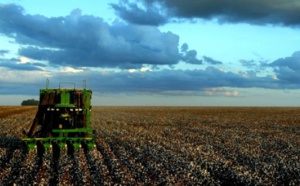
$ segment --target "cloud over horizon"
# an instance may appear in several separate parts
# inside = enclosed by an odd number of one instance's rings
[[[281,81],[277,80],[270,76],[262,77],[257,76],[256,74],[252,72],[247,74],[242,72],[236,73],[223,71],[214,67],[208,67],[202,70],[172,70],[150,71],[123,71],[119,72],[111,71],[105,71],[101,72],[88,70],[80,71],[51,72],[37,71],[33,77],[27,80],[24,76],[29,75],[29,71],[19,72],[15,71],[9,72],[4,72],[0,77],[2,83],[15,83],[20,81],[23,81],[25,86],[31,82],[35,84],[43,85],[45,80],[45,79],[36,78],[42,74],[43,74],[50,79],[55,86],[60,81],[67,81],[71,79],[76,82],[80,82],[84,79],[86,79],[89,85],[94,90],[98,92],[116,93],[121,92],[136,92],[134,93],[142,92],[146,93],[181,92],[179,91],[188,92],[197,92],[206,91],[209,89],[219,87],[248,88],[258,87],[261,88],[276,89],[281,88]],[[29,93],[32,90],[25,88],[24,89],[14,93],[21,94]],[[5,88],[0,93],[4,93]],[[39,89],[38,85],[36,89]],[[18,80],[15,82],[14,79]]]
[[[35,94],[37,89],[44,85],[44,81],[48,77],[55,85],[58,81],[71,79],[78,83],[85,78],[95,92],[120,93],[126,93],[135,92],[177,95],[181,93],[191,93],[207,96],[219,96],[236,97],[240,96],[239,92],[225,88],[254,88],[277,89],[284,88],[293,89],[300,88],[300,55],[299,51],[274,61],[264,62],[251,59],[242,59],[232,62],[238,64],[247,69],[246,71],[238,70],[227,70],[222,67],[227,65],[225,60],[216,58],[208,55],[199,50],[189,48],[189,43],[181,40],[180,36],[170,31],[164,32],[157,27],[176,19],[189,19],[198,18],[208,20],[215,19],[223,23],[270,24],[288,26],[298,26],[300,17],[299,4],[290,5],[282,2],[274,7],[269,0],[263,2],[246,0],[242,1],[237,0],[220,2],[215,0],[185,1],[176,0],[172,1],[166,0],[161,1],[151,0],[145,0],[138,4],[134,4],[123,0],[116,4],[109,4],[114,10],[125,22],[117,19],[110,23],[106,22],[100,17],[85,14],[79,9],[74,9],[68,16],[52,17],[28,14],[22,6],[11,4],[0,4],[0,34],[10,38],[19,46],[16,56],[9,56],[10,51],[2,46],[0,50],[0,68],[3,72],[0,76],[1,87],[0,94]],[[175,66],[182,63],[187,66],[185,70]],[[267,68],[269,69],[268,73],[257,74]],[[191,65],[194,69],[188,69]]]

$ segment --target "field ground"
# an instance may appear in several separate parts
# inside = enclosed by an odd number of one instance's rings
[[[37,107],[19,107],[1,106],[0,111],[0,185],[11,185],[15,183],[19,185],[110,185],[117,184],[138,185],[274,185],[300,185],[300,108],[221,107],[92,107],[92,126],[96,131],[97,147],[89,151],[76,150],[73,156],[69,156],[63,149],[57,158],[50,152],[46,151],[43,157],[38,157],[34,151],[27,152],[23,148],[21,141],[23,129],[29,126],[35,115]]]

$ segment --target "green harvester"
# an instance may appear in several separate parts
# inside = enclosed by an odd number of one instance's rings
[[[83,81],[83,89],[75,89],[75,83],[61,82],[58,89],[49,88],[49,80],[47,80],[46,87],[45,89],[40,89],[40,96],[38,110],[34,119],[28,132],[25,131],[26,137],[22,139],[26,144],[29,150],[37,149],[42,155],[45,150],[52,148],[56,148],[61,149],[66,148],[70,151],[83,147],[87,149],[95,148],[95,139],[93,135],[93,130],[91,127],[91,105],[92,91],[86,89],[86,81]],[[61,88],[61,84],[71,84],[73,88]]]

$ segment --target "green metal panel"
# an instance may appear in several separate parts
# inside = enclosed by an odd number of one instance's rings
[[[87,128],[90,128],[91,124],[91,99],[92,91],[90,90],[84,90],[83,92],[83,96],[84,108],[86,116],[86,123],[85,123]]]
[[[62,92],[61,95],[61,104],[67,105],[70,104],[70,93],[68,92]]]
[[[75,107],[74,104],[70,103],[70,93],[74,90],[71,90],[62,92],[57,91],[58,93],[56,94],[60,94],[60,103],[59,103],[54,106],[59,107]]]

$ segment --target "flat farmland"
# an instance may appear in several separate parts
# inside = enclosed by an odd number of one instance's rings
[[[34,151],[27,152],[19,138],[23,137],[22,130],[30,126],[38,107],[3,107],[0,110],[0,185],[120,185],[244,185],[300,185],[300,108],[233,107],[92,107],[92,126],[96,131],[96,148],[88,151],[82,149],[76,150],[71,157],[63,149],[58,156],[53,156],[51,151],[46,151],[43,157],[38,157]]]

